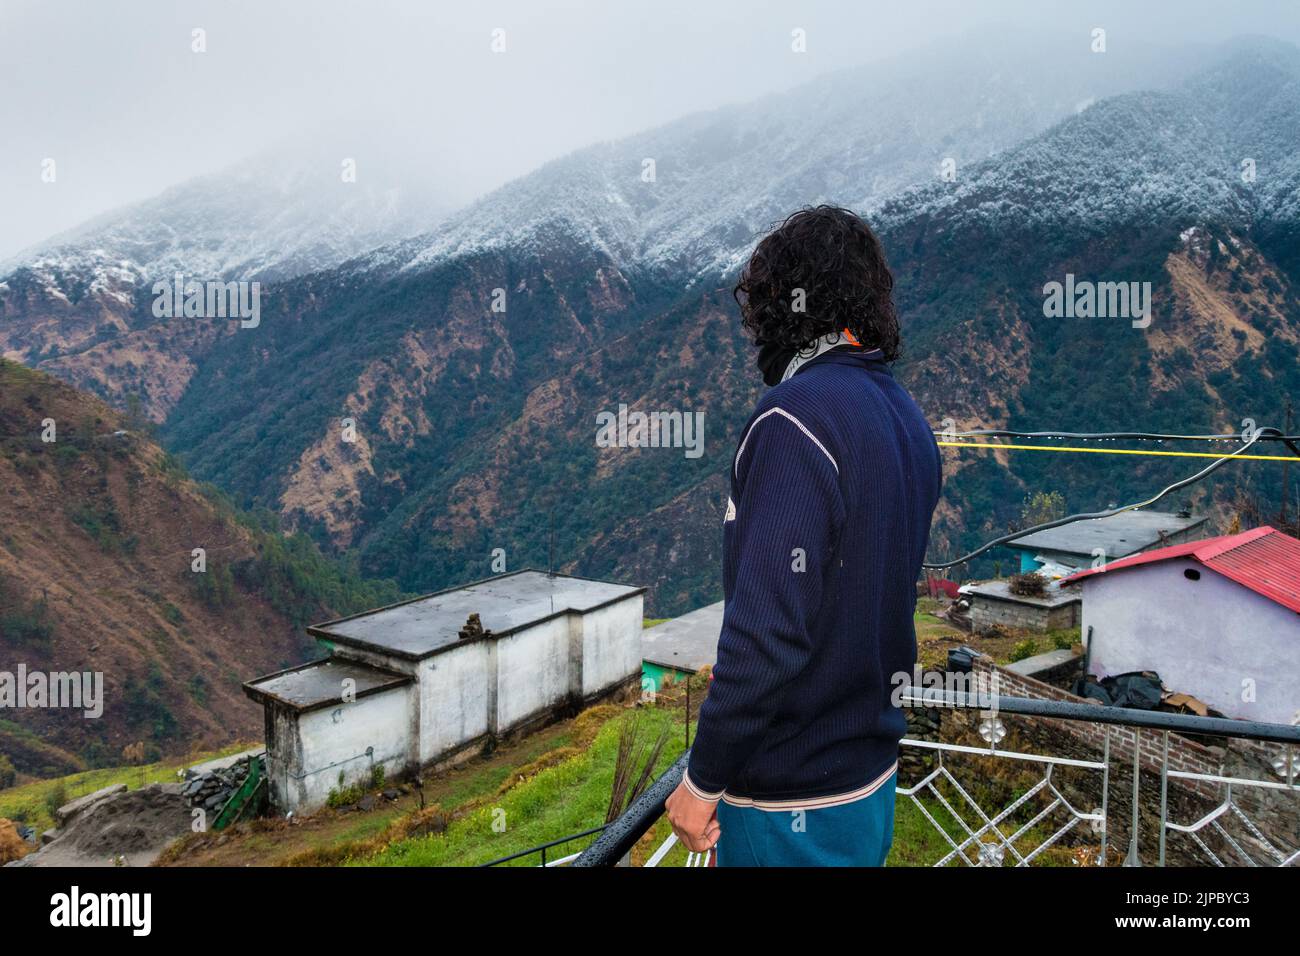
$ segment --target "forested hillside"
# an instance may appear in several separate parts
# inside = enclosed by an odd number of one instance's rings
[[[192,482],[176,459],[155,445],[144,426],[43,373],[0,359],[0,672],[100,672],[104,688],[102,716],[87,720],[80,711],[7,707],[0,723],[0,750],[20,772],[38,775],[124,761],[122,749],[137,744],[140,759],[258,737],[262,728],[262,712],[242,694],[241,682],[317,655],[303,628],[306,623],[392,601],[400,595],[394,585],[366,581],[321,555],[309,538],[279,534],[275,515],[254,516],[238,510],[220,493]],[[203,551],[203,571],[195,571],[195,548]]]

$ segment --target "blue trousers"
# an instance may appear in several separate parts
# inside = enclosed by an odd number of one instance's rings
[[[717,847],[717,866],[811,867],[816,866],[883,867],[892,844],[896,782],[896,773],[869,796],[847,804],[804,811],[776,811],[734,806],[722,801],[716,807],[721,833]]]

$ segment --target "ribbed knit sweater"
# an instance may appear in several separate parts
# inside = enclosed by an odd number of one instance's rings
[[[917,652],[913,622],[918,577],[941,484],[941,462],[931,426],[876,352],[838,348],[814,359],[764,395],[742,433],[731,469],[723,554],[725,610],[712,684],[702,708],[686,777],[687,787],[703,799],[800,802],[867,791],[894,765],[906,726],[903,713],[890,702],[893,675],[912,672]]]

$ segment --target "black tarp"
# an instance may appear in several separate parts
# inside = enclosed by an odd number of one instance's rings
[[[1073,692],[1077,695],[1096,700],[1109,705],[1134,709],[1153,710],[1160,706],[1162,695],[1162,682],[1157,672],[1143,671],[1114,675],[1098,681],[1090,676],[1076,682]]]

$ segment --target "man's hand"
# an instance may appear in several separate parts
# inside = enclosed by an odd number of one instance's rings
[[[717,842],[721,832],[716,816],[716,803],[698,799],[682,782],[665,802],[666,814],[678,839],[692,852],[703,852],[712,848]]]

